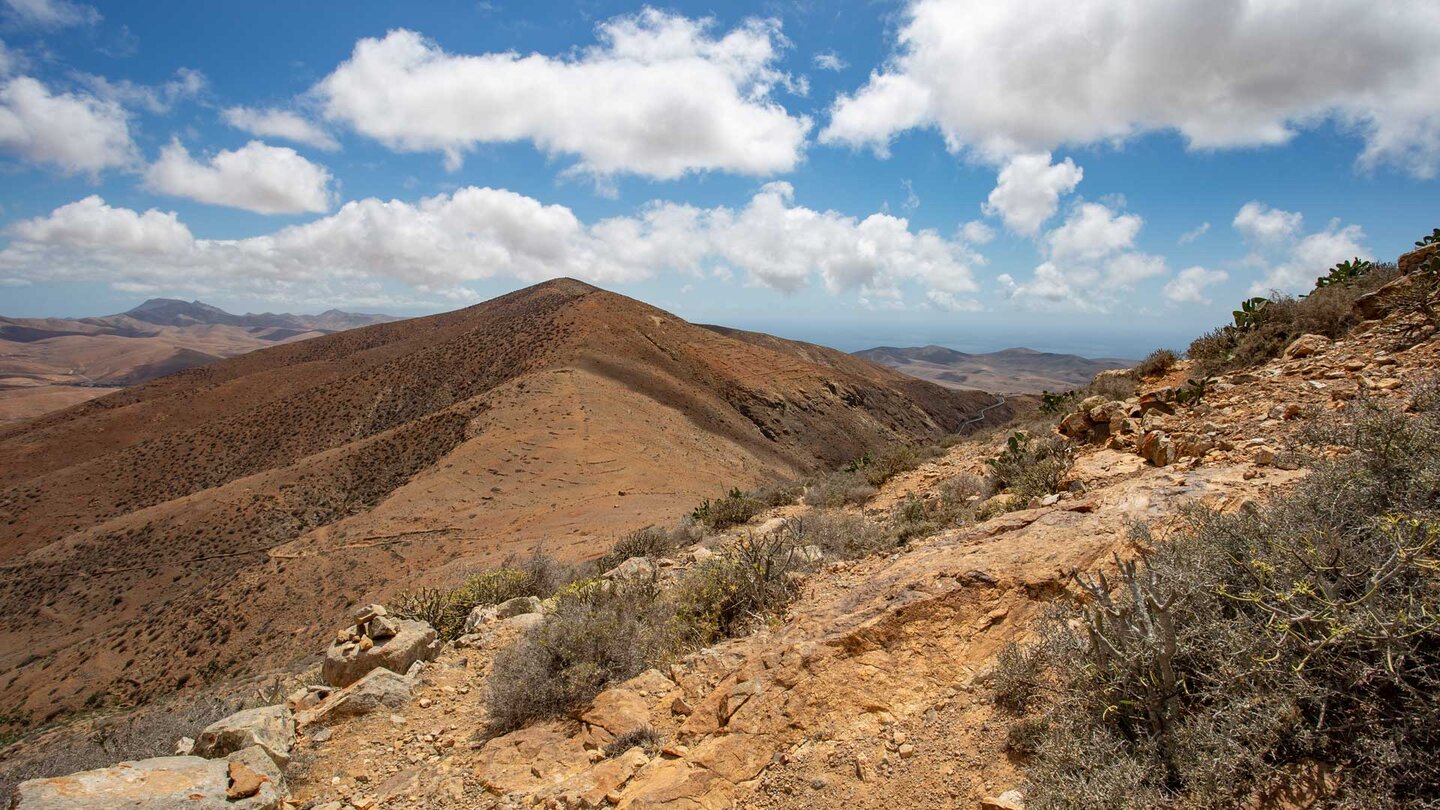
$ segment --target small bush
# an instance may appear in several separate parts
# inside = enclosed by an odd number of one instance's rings
[[[621,585],[589,579],[557,591],[553,608],[546,616],[544,622],[496,656],[488,680],[487,703],[492,733],[504,733],[538,719],[562,714],[586,703],[611,682],[627,679],[669,658],[678,647],[672,608],[652,583]]]
[[[806,489],[804,502],[812,506],[833,508],[848,505],[863,505],[877,493],[879,487],[898,474],[912,470],[941,453],[941,448],[937,446],[918,447],[907,445],[898,445],[876,453],[865,453],[840,470],[812,484]]]
[[[873,521],[863,516],[849,513],[840,510],[816,509],[803,516],[788,519],[781,529],[790,545],[797,548],[813,545],[822,549],[828,559],[853,559],[895,548],[897,542],[895,536]]]
[[[811,506],[835,508],[850,505],[860,506],[867,502],[879,492],[877,488],[866,481],[856,472],[841,471],[825,477],[807,487],[803,502]]]
[[[594,566],[597,573],[604,573],[630,558],[639,557],[657,559],[668,556],[699,539],[695,534],[683,527],[671,530],[651,526],[629,533],[616,542],[609,552],[596,560]]]
[[[1085,391],[1087,396],[1101,395],[1108,401],[1118,400],[1122,401],[1134,395],[1138,388],[1138,383],[1132,377],[1116,375],[1103,375],[1095,378]]]
[[[995,493],[990,481],[981,477],[967,474],[950,479],[936,487],[925,497],[909,496],[895,509],[892,518],[898,540],[903,543],[915,538],[927,536],[946,529],[961,526],[975,521],[985,500]]]
[[[442,640],[453,640],[463,633],[465,621],[475,607],[499,604],[513,598],[526,596],[547,597],[569,580],[569,573],[552,558],[540,551],[522,560],[512,558],[505,560],[500,567],[483,571],[468,577],[455,589],[423,588],[401,592],[392,603],[391,612],[399,618],[428,622]]]
[[[803,485],[799,482],[789,481],[765,486],[755,491],[752,497],[767,509],[793,505],[803,492]]]
[[[659,753],[666,740],[664,735],[652,727],[647,725],[632,730],[619,735],[605,745],[603,751],[605,758],[613,758],[621,755],[633,748],[638,746],[652,757]]]
[[[1149,355],[1134,368],[1134,373],[1143,378],[1150,378],[1161,377],[1170,371],[1179,361],[1178,354],[1168,349],[1157,349]]]
[[[1009,437],[1006,448],[1000,455],[985,462],[991,470],[991,486],[995,491],[1007,489],[1012,496],[1012,502],[1021,507],[1031,499],[1057,492],[1064,477],[1073,463],[1074,450],[1070,442],[1059,436],[1036,439],[1024,432],[1016,432]]]
[[[799,571],[799,562],[794,547],[784,535],[778,533],[764,536],[748,535],[695,567],[676,586],[674,597],[679,620],[689,643],[703,647],[723,638],[737,636],[759,622],[782,611],[798,593],[798,584],[791,575]]]
[[[730,491],[725,497],[712,500],[708,498],[692,512],[693,519],[712,531],[722,531],[733,526],[744,524],[765,509],[764,504],[751,494],[736,488]]]
[[[1117,563],[1118,576],[1075,577],[1085,599],[1060,620],[1044,626],[1041,644],[1001,657],[996,698],[1019,710],[1030,710],[1040,695],[1044,731],[1027,766],[1027,806],[1041,809],[1129,806],[1235,807],[1255,804],[1255,798],[1294,783],[1297,770],[1317,763],[1331,768],[1331,793],[1317,807],[1427,807],[1440,787],[1440,764],[1433,755],[1440,733],[1440,565],[1440,415],[1423,402],[1412,417],[1363,401],[1322,437],[1354,449],[1347,457],[1314,470],[1292,493],[1263,508],[1229,514],[1195,511],[1183,532],[1158,540],[1143,533],[1138,544],[1153,551],[1138,563]]]
[[[879,487],[897,475],[915,469],[928,460],[938,455],[938,449],[929,447],[921,448],[908,445],[899,445],[887,449],[874,455],[866,454],[852,463],[848,471],[860,473],[868,484],[874,487]]]

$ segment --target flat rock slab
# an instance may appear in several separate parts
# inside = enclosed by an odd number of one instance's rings
[[[326,683],[336,687],[345,687],[355,682],[374,669],[384,668],[397,673],[406,673],[415,661],[432,661],[440,650],[436,632],[427,622],[398,619],[395,636],[376,641],[368,649],[357,643],[337,641],[327,650],[322,668],[322,677]]]
[[[252,796],[229,799],[231,762],[226,759],[207,759],[191,756],[157,758],[121,763],[112,767],[76,773],[67,776],[26,781],[17,788],[14,810],[188,810],[275,810],[281,806],[282,796],[273,781],[266,775]]]

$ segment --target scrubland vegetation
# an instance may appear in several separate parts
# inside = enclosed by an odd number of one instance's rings
[[[1294,297],[1278,293],[1245,301],[1233,314],[1233,323],[1207,332],[1191,343],[1187,355],[1195,364],[1197,373],[1207,376],[1253,366],[1279,356],[1292,341],[1304,334],[1317,334],[1334,339],[1343,335],[1362,320],[1353,308],[1357,299],[1382,287],[1398,277],[1398,269],[1392,264],[1380,264],[1356,259],[1342,263],[1317,281],[1315,289],[1305,296]]]
[[[1114,580],[1098,574],[1073,576],[1080,598],[1060,608],[1032,642],[1009,648],[999,658],[993,681],[995,703],[1016,715],[1009,746],[1024,759],[1027,808],[1107,808],[1123,806],[1233,807],[1251,804],[1277,790],[1319,780],[1327,806],[1377,808],[1427,806],[1440,773],[1433,751],[1440,737],[1440,399],[1433,384],[1417,394],[1414,417],[1363,401],[1308,435],[1316,449],[1339,446],[1349,451],[1337,460],[1320,462],[1294,492],[1263,507],[1228,514],[1196,510],[1183,531],[1158,539],[1137,528],[1135,541],[1146,551],[1138,561],[1119,563]]]

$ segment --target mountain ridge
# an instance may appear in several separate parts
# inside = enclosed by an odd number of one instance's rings
[[[637,301],[563,278],[450,313],[375,325],[275,346],[163,377],[0,431],[0,452],[13,462],[0,471],[0,520],[11,529],[0,557],[6,576],[0,606],[21,619],[0,632],[0,668],[12,672],[12,688],[35,723],[73,710],[91,700],[129,704],[275,662],[324,638],[356,592],[379,601],[412,584],[407,570],[444,580],[487,562],[540,547],[569,560],[599,554],[611,538],[736,487],[841,464],[876,446],[953,432],[994,398],[939,388],[836,352],[844,369],[713,332]],[[288,608],[302,587],[315,615],[296,618]],[[56,581],[86,581],[87,586],[54,591]]]

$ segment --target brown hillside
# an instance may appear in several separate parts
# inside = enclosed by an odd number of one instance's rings
[[[12,619],[0,633],[3,713],[29,726],[83,706],[119,705],[287,663],[318,645],[354,600],[384,600],[402,588],[456,579],[471,567],[538,546],[565,558],[595,556],[621,531],[661,520],[729,487],[843,462],[868,448],[953,431],[994,399],[982,393],[946,391],[852,358],[840,362],[788,344],[741,340],[687,323],[662,311],[572,280],[556,280],[453,313],[363,328],[266,349],[129,388],[0,432],[0,526],[0,607]]]

